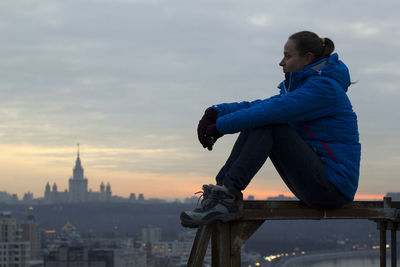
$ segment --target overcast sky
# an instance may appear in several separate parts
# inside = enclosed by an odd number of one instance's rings
[[[266,98],[278,92],[276,87],[283,78],[282,70],[278,64],[283,54],[283,46],[290,34],[302,30],[310,30],[333,40],[340,58],[349,66],[352,80],[358,82],[350,87],[348,94],[358,115],[362,153],[361,174],[358,195],[379,195],[391,191],[399,191],[400,155],[399,93],[400,75],[399,63],[400,31],[400,1],[299,1],[282,0],[278,1],[200,1],[66,0],[62,1],[50,0],[1,0],[0,6],[0,190],[21,195],[29,190],[37,197],[42,196],[46,182],[57,183],[59,190],[67,189],[76,157],[76,144],[80,143],[81,160],[91,189],[97,192],[101,181],[110,182],[114,194],[127,196],[131,193],[143,193],[148,197],[189,197],[204,183],[211,183],[228,155],[237,135],[225,136],[217,142],[212,152],[204,150],[197,141],[196,130],[198,121],[207,107],[219,103]],[[268,161],[244,194],[254,194],[259,198],[289,192]]]

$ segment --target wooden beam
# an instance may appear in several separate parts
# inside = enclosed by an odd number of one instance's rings
[[[230,223],[225,223],[218,221],[213,224],[212,241],[212,267],[231,267],[231,246]]]
[[[264,220],[260,220],[256,221],[239,221],[231,222],[231,253],[232,267],[241,267],[241,249],[244,244],[259,228],[264,222]]]
[[[380,235],[380,266],[382,267],[386,267],[386,229],[386,223],[385,221],[381,221],[378,225],[379,225]]]
[[[350,203],[342,208],[329,210],[321,210],[309,208],[303,203],[299,201],[243,201],[242,220],[265,220],[278,219],[283,220],[288,219],[292,220],[297,219],[368,219],[372,220],[381,219],[390,219],[394,220],[399,218],[398,209],[387,206],[385,207],[383,201],[357,201]]]
[[[278,208],[283,209],[287,208],[291,209],[295,208],[296,209],[312,209],[304,203],[300,201],[294,200],[283,200],[279,201],[271,200],[243,200],[243,210],[250,209],[259,209]],[[339,209],[368,208],[383,208],[384,206],[383,201],[353,201]],[[393,205],[398,202],[392,202]]]
[[[392,267],[396,267],[397,265],[397,231],[398,223],[391,223],[391,265]]]
[[[191,251],[187,266],[190,267],[202,267],[203,265],[204,257],[207,250],[208,245],[212,230],[212,226],[210,225],[203,225],[198,228],[194,242]]]

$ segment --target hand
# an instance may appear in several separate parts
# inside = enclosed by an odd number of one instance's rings
[[[207,147],[208,150],[211,151],[215,142],[217,141],[217,139],[223,136],[217,129],[216,124],[212,124],[207,127],[205,136]]]
[[[215,124],[218,116],[216,110],[212,108],[208,108],[205,112],[205,113],[199,122],[197,129],[198,138],[203,147],[206,148],[208,145],[208,143],[206,139],[206,135],[207,127],[212,124]]]

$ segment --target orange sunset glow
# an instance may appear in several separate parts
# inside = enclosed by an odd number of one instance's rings
[[[162,173],[138,172],[121,169],[113,161],[117,161],[121,156],[134,152],[139,152],[143,154],[160,154],[162,150],[117,149],[88,147],[83,146],[81,153],[82,164],[89,182],[89,189],[97,191],[101,183],[111,183],[113,195],[127,197],[132,193],[143,193],[146,198],[163,198],[171,200],[196,196],[194,193],[200,190],[202,184],[215,183],[213,175],[206,176],[193,173]],[[3,177],[0,182],[0,187],[12,193],[17,193],[21,198],[24,192],[33,192],[35,197],[43,197],[45,183],[56,184],[60,192],[68,188],[68,180],[71,175],[77,152],[73,147],[41,147],[29,145],[14,146],[10,145],[4,145],[0,147],[3,152],[0,157],[0,165]],[[293,198],[293,195],[272,168],[265,168],[264,172],[255,177],[243,194],[245,199],[250,195],[257,199],[264,199],[281,195]],[[361,192],[355,195],[356,200],[382,199],[386,192],[375,194]],[[107,157],[107,164],[99,165],[96,161]],[[215,171],[219,166],[214,166]],[[268,181],[265,177],[271,177]]]

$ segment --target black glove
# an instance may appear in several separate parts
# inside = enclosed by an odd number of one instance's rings
[[[207,143],[207,149],[211,151],[215,142],[217,141],[217,139],[223,136],[217,129],[216,124],[212,124],[207,127],[205,137]]]
[[[197,129],[198,138],[203,147],[205,148],[209,145],[208,144],[206,136],[207,127],[212,124],[215,124],[218,116],[216,110],[212,108],[208,108],[205,112],[205,113],[199,122]]]

